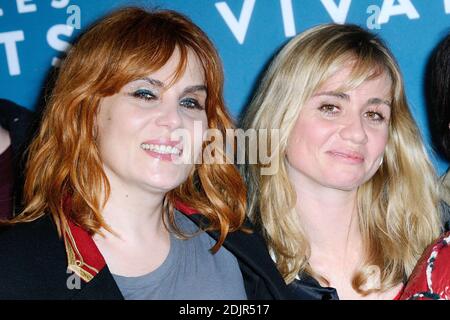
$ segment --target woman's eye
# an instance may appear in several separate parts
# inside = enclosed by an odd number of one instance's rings
[[[136,98],[142,99],[147,101],[152,100],[156,98],[156,95],[153,94],[152,91],[151,91],[147,89],[139,89],[131,93],[132,96]]]
[[[319,107],[319,111],[320,111],[326,114],[327,115],[335,115],[339,112],[340,108],[334,105],[326,104]]]
[[[377,122],[382,122],[386,119],[385,118],[382,113],[373,111],[368,111],[365,113],[365,117],[372,121]]]
[[[203,110],[204,108],[196,99],[192,98],[185,98],[180,101],[180,105],[186,108],[190,109],[194,109]]]

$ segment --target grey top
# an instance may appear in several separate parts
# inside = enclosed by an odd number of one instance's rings
[[[148,274],[136,277],[113,276],[122,294],[126,300],[182,300],[186,299],[193,300],[221,300],[232,299],[240,300],[247,299],[242,275],[236,258],[222,246],[214,256],[209,250],[216,242],[206,232],[201,233],[186,240],[179,239],[172,234],[170,236],[170,250],[164,262],[155,270]],[[180,212],[175,211],[176,222],[180,229],[190,235],[198,230],[197,226]]]

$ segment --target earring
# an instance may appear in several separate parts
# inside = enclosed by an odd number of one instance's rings
[[[382,157],[380,161],[380,162],[379,166],[380,168],[383,163],[384,157]]]

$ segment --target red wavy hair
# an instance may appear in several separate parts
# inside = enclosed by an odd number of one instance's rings
[[[161,68],[169,59],[177,47],[181,56],[175,79],[183,73],[189,49],[195,53],[201,62],[204,70],[207,89],[206,110],[209,128],[219,129],[225,138],[225,130],[234,126],[225,108],[223,97],[223,72],[220,59],[213,45],[204,32],[186,17],[176,12],[167,10],[150,12],[139,8],[123,8],[110,14],[95,24],[81,36],[68,53],[62,64],[38,133],[30,146],[24,193],[26,207],[23,212],[13,223],[31,221],[49,213],[54,217],[60,235],[68,218],[92,234],[98,233],[102,227],[109,230],[100,213],[107,200],[110,192],[108,180],[102,168],[102,162],[97,148],[95,134],[95,119],[100,99],[117,93],[126,84]],[[220,231],[220,238],[211,250],[216,251],[222,244],[228,232],[239,229],[245,219],[246,201],[246,188],[234,164],[197,164],[187,181],[166,195],[165,201],[169,214],[169,220],[173,224],[174,207],[177,201],[185,203],[208,218],[211,229]],[[70,198],[71,210],[64,210],[66,198]]]

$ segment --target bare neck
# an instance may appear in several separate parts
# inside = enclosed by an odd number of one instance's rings
[[[162,220],[164,193],[153,190],[147,190],[141,186],[129,185],[119,179],[115,179],[113,175],[107,173],[111,188],[110,196],[102,213],[103,217],[114,233],[110,233],[103,230],[104,238],[99,235],[94,235],[94,241],[105,259],[112,273],[119,275],[134,277],[143,275],[153,271],[161,265],[168,255],[170,247],[170,235]]]
[[[303,176],[294,175],[292,180],[297,196],[296,208],[303,229],[307,236],[310,244],[313,258],[318,254],[332,258],[334,256],[341,257],[349,250],[361,250],[361,243],[362,239],[358,224],[358,218],[356,204],[356,190],[347,191],[339,190],[320,185],[308,178]]]
[[[150,235],[157,236],[165,235],[167,232],[162,221],[164,193],[153,193],[137,188],[128,188],[116,183],[110,178],[111,191],[107,202],[102,212],[104,220],[121,239],[139,242],[144,238],[148,238]],[[109,233],[104,233],[109,237],[114,236]]]
[[[341,298],[355,297],[359,296],[353,289],[351,285],[354,273],[362,263],[364,254],[361,235],[358,224],[358,219],[356,207],[356,191],[344,191],[328,188],[303,181],[294,182],[297,195],[296,209],[299,216],[299,220],[309,242],[312,251],[308,261],[313,271],[327,279],[328,283],[320,283],[323,285],[335,287]]]
[[[303,227],[313,248],[334,252],[339,251],[347,246],[349,239],[356,240],[360,237],[356,207],[353,195],[349,194],[343,194],[332,192],[324,192],[309,194],[310,190],[297,190],[297,201],[296,208],[300,218]]]

